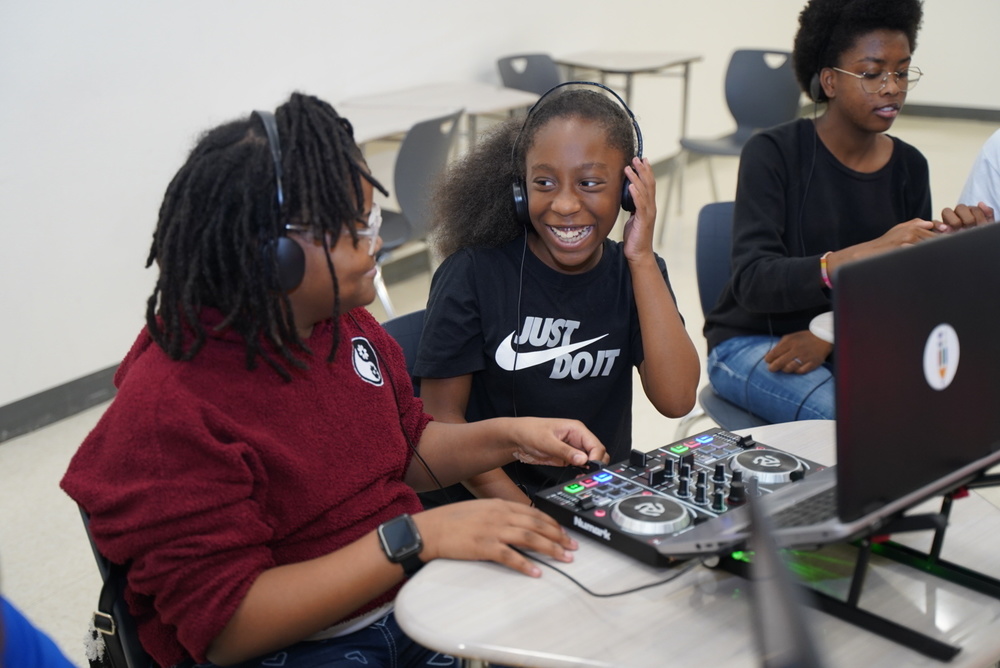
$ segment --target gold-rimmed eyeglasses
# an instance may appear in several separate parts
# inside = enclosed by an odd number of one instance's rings
[[[379,234],[382,222],[382,218],[380,206],[376,203],[373,203],[366,224],[361,219],[357,220],[359,227],[356,228],[356,235],[360,238],[367,238],[369,242],[368,254],[372,257],[375,253],[376,241]],[[307,226],[291,224],[285,224],[285,230],[301,233],[308,233],[313,232],[311,228]],[[351,234],[348,230],[344,229],[342,234]]]
[[[831,67],[836,71],[854,77],[860,81],[862,89],[867,93],[872,94],[880,92],[887,84],[890,76],[892,76],[895,84],[902,92],[908,92],[916,86],[923,74],[919,68],[911,67],[901,72],[873,72],[855,73],[836,67]]]

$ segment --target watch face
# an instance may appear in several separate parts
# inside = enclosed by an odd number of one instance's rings
[[[380,525],[378,532],[384,549],[391,560],[397,562],[410,556],[419,553],[422,547],[422,543],[410,516],[401,516]]]

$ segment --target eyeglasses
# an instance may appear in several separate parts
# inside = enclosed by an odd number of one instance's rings
[[[889,76],[893,77],[894,82],[901,91],[908,92],[916,86],[922,76],[922,70],[912,67],[902,72],[867,72],[859,74],[835,67],[831,67],[836,71],[856,78],[860,81],[862,89],[867,93],[874,94],[884,89],[888,82]]]
[[[374,257],[376,244],[376,240],[379,234],[382,222],[381,208],[378,204],[373,202],[367,221],[366,227],[356,229],[356,233],[359,238],[368,238],[369,242],[369,255]]]
[[[364,227],[357,227],[355,232],[358,238],[367,238],[369,241],[368,256],[374,256],[376,244],[376,240],[379,234],[382,222],[381,209],[377,203],[373,203],[366,223],[358,218],[357,223],[365,225]],[[285,224],[285,230],[301,233],[310,233],[314,230],[307,226],[291,224]],[[348,230],[344,229],[342,234],[351,234]]]

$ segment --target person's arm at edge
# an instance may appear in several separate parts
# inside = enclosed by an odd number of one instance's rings
[[[455,424],[433,421],[427,424],[417,445],[418,452],[443,485],[451,484],[518,459],[526,463],[562,466],[584,466],[588,460],[609,461],[606,451],[598,439],[580,421],[549,418],[520,417],[516,418],[496,418],[469,423]],[[434,482],[418,461],[410,464],[405,477],[406,482],[419,492],[434,489]]]
[[[424,410],[440,422],[456,424],[466,423],[465,416],[472,383],[472,373],[450,378],[421,378],[421,397],[424,403]],[[477,498],[500,498],[528,505],[530,501],[502,469],[497,468],[473,476],[463,481],[463,485]]]
[[[639,367],[640,378],[646,395],[659,412],[668,417],[679,417],[687,414],[694,406],[700,374],[700,364],[696,350],[685,328],[674,300],[661,272],[652,248],[653,226],[656,217],[655,198],[655,182],[648,160],[635,159],[626,170],[637,211],[629,222],[626,256],[632,277],[633,290],[643,344],[643,361]]]

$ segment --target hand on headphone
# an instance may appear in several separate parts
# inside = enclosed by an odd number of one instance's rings
[[[647,254],[652,258],[653,250],[653,230],[656,218],[655,179],[649,159],[635,157],[625,168],[625,177],[632,183],[629,187],[635,206],[635,211],[626,221],[623,234],[625,256],[630,261],[637,261]]]

